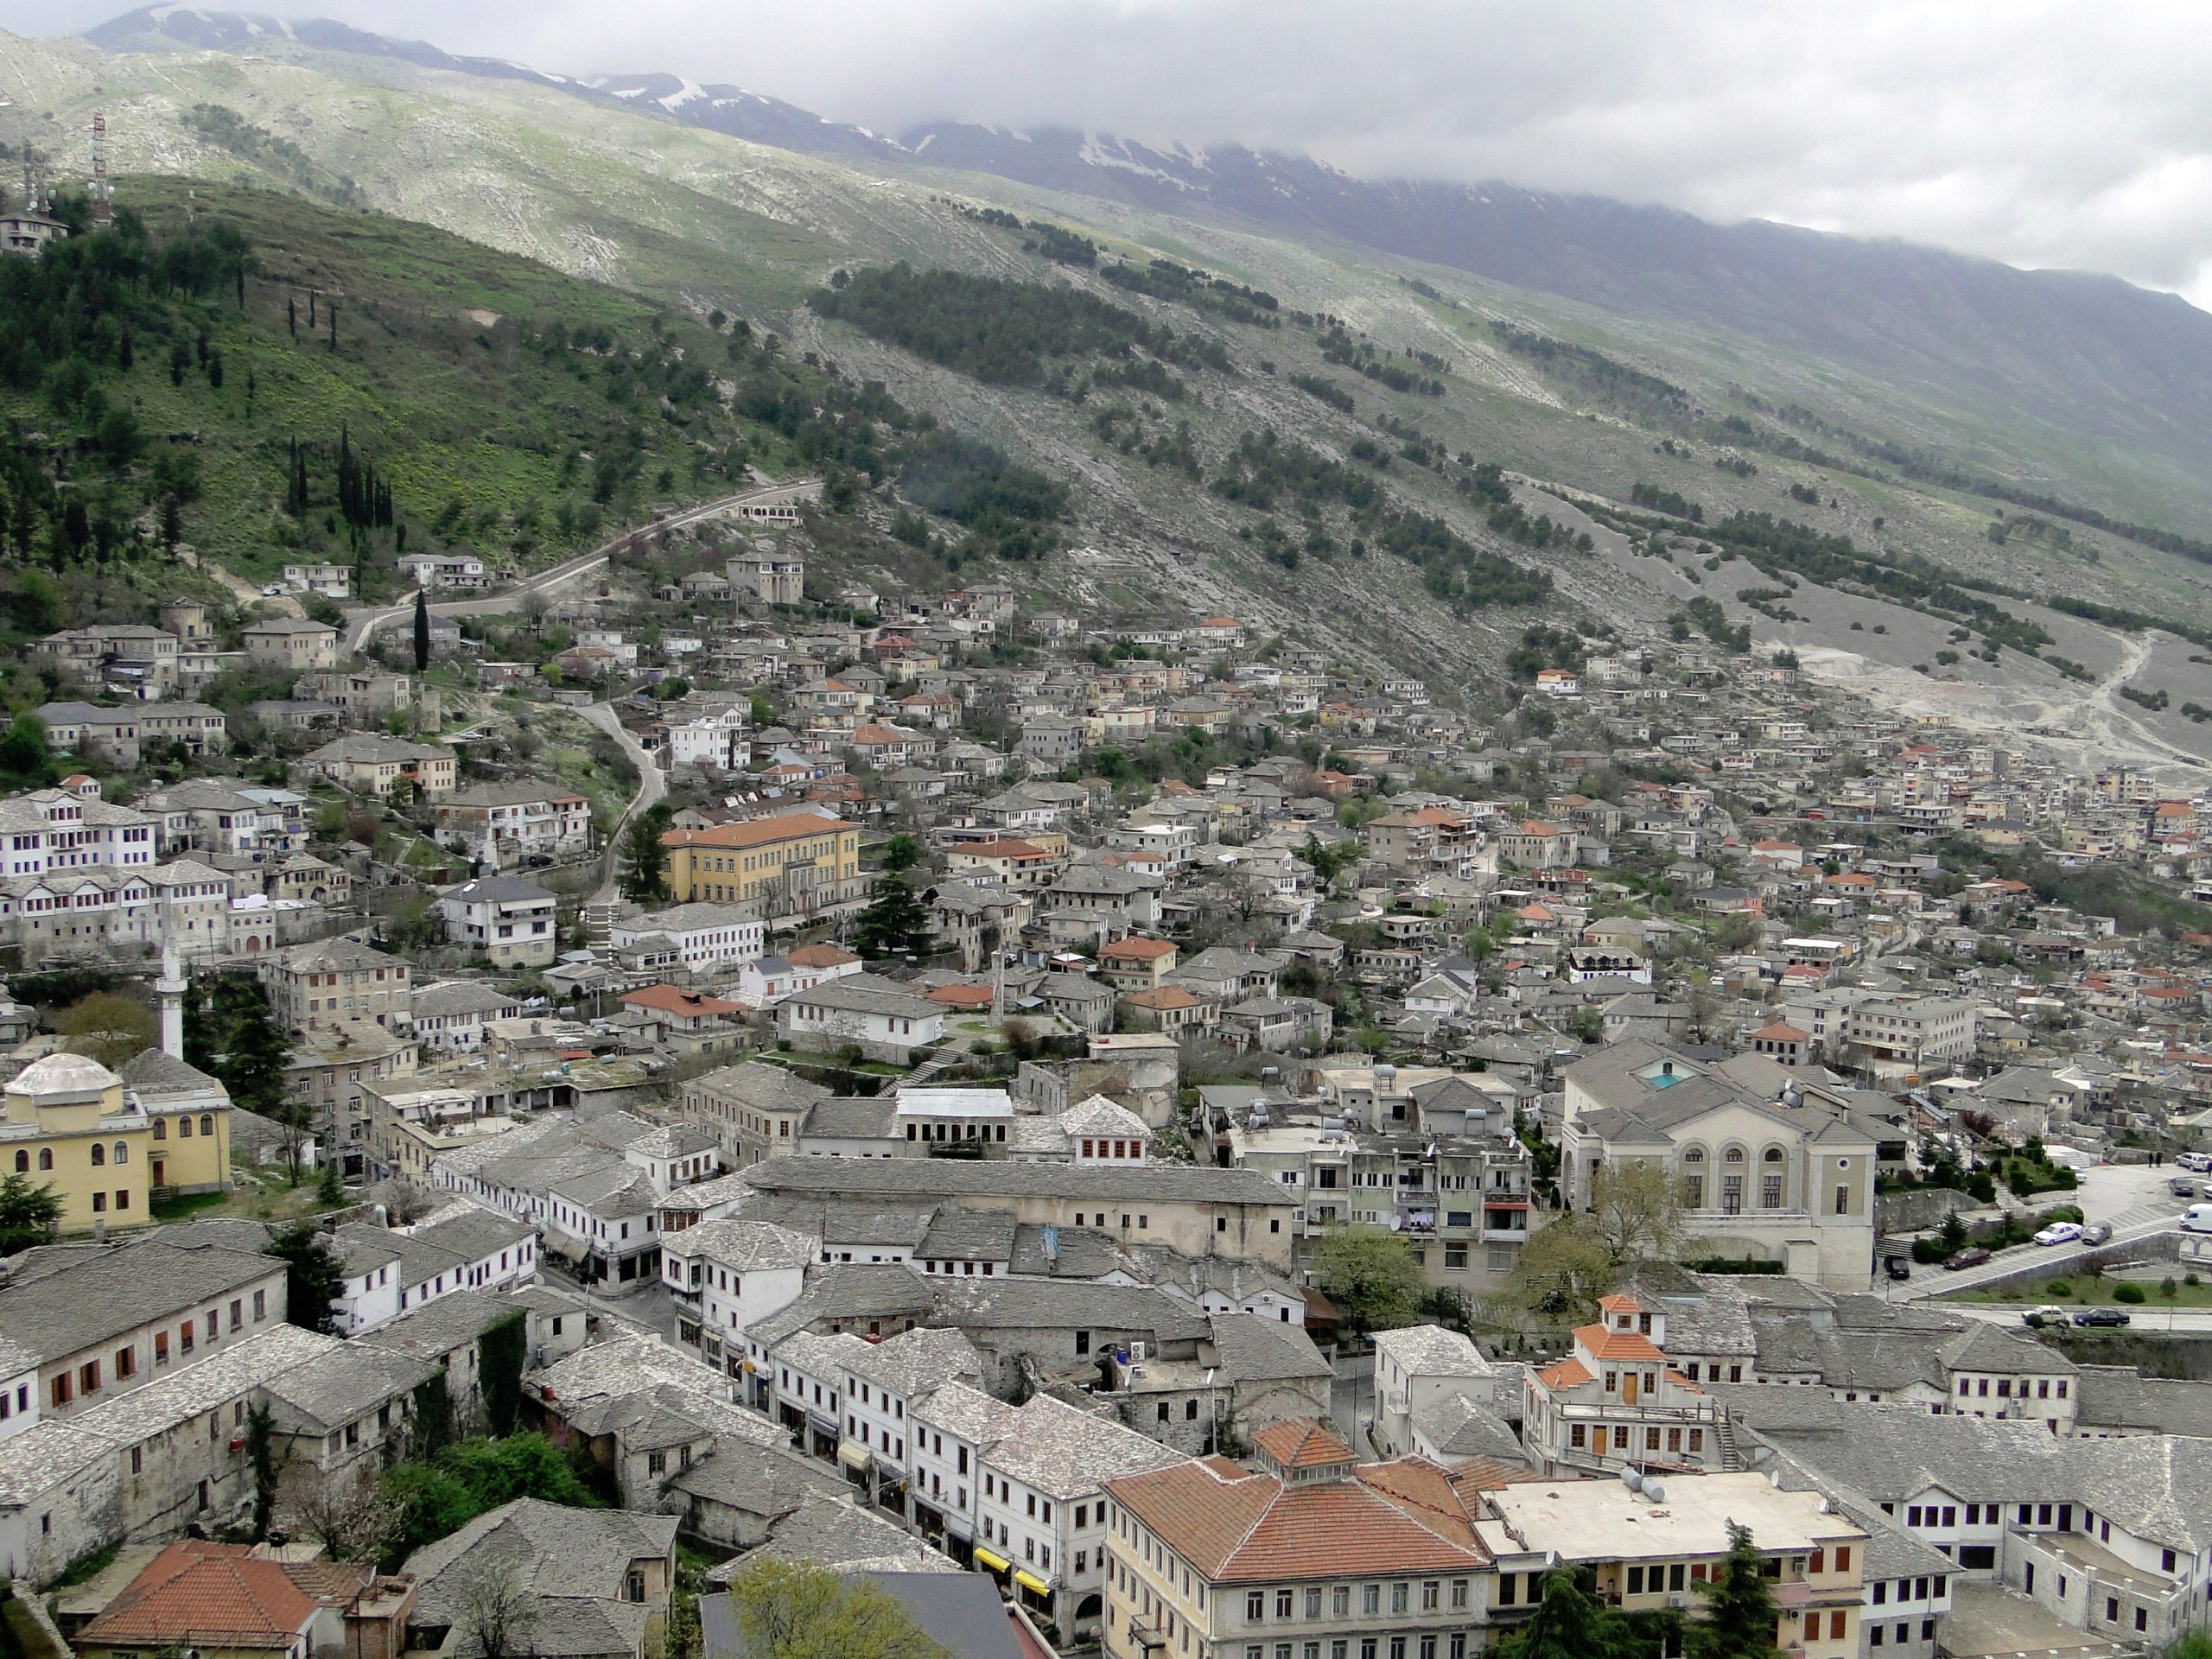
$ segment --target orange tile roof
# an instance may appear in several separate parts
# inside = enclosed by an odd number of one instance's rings
[[[1171,942],[1139,936],[1128,936],[1105,947],[1098,953],[1101,958],[1126,958],[1142,961],[1152,961],[1173,952],[1176,948]]]
[[[661,837],[661,844],[669,847],[702,846],[721,849],[751,849],[852,828],[841,820],[813,813],[791,812],[696,830],[680,829],[669,831]]]
[[[679,1014],[702,1015],[744,1012],[746,1006],[666,983],[659,983],[624,993],[619,1000],[624,1003]]]
[[[1632,1297],[1622,1293],[1616,1292],[1599,1298],[1597,1306],[1608,1312],[1641,1314],[1644,1311]]]
[[[1028,842],[1018,839],[1001,838],[988,842],[956,846],[949,850],[952,856],[969,855],[1020,860],[1048,858],[1053,855]]]
[[[807,968],[842,966],[859,962],[862,959],[854,953],[831,944],[816,943],[798,947],[785,953],[785,960],[793,966]]]
[[[1637,1332],[1614,1331],[1595,1324],[1575,1328],[1572,1333],[1576,1341],[1599,1360],[1665,1361],[1666,1356],[1649,1338]]]
[[[1537,1372],[1537,1379],[1548,1389],[1555,1389],[1576,1387],[1592,1380],[1592,1374],[1578,1361],[1570,1357],[1560,1361]]]
[[[938,987],[926,993],[925,999],[946,1007],[973,1009],[988,1008],[994,1001],[994,994],[988,986],[962,984],[951,984]]]
[[[294,1583],[281,1563],[251,1557],[246,1546],[184,1540],[164,1548],[82,1633],[91,1641],[136,1645],[156,1642],[248,1648],[285,1648],[313,1616],[317,1602]]]
[[[1349,1447],[1311,1418],[1287,1418],[1274,1422],[1254,1436],[1254,1445],[1285,1469],[1351,1461],[1353,1455]]]
[[[1217,1457],[1109,1482],[1113,1497],[1214,1584],[1273,1581],[1314,1575],[1484,1570],[1491,1564],[1445,1471],[1427,1465],[1428,1474],[1390,1465],[1363,1465],[1351,1478],[1288,1485]]]
[[[1204,1000],[1184,986],[1165,986],[1133,994],[1122,999],[1132,1006],[1158,1011],[1185,1008],[1201,1005]]]

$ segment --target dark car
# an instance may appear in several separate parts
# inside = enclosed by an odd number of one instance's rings
[[[1888,1277],[1893,1281],[1908,1281],[1910,1277],[1910,1259],[1902,1256],[1890,1256],[1885,1259],[1885,1266]]]
[[[2108,1242],[2112,1236],[2113,1228],[2109,1223],[2094,1223],[2084,1226],[2080,1243],[2089,1245],[2098,1245]]]
[[[2117,1307],[2102,1306],[2085,1309],[2074,1314],[2074,1322],[2076,1326],[2094,1327],[2114,1327],[2129,1325],[2132,1319],[2127,1313]]]
[[[1961,1250],[1945,1260],[1943,1265],[1947,1269],[1956,1270],[1978,1266],[1992,1260],[1992,1254],[1988,1249],[1976,1246]]]

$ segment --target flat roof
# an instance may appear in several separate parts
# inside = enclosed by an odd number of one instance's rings
[[[1777,1489],[1764,1473],[1666,1476],[1660,1480],[1663,1500],[1656,1503],[1614,1479],[1518,1482],[1485,1495],[1491,1506],[1527,1549],[1554,1552],[1562,1561],[1683,1558],[1726,1554],[1731,1522],[1748,1526],[1759,1549],[1770,1553],[1809,1553],[1815,1546],[1865,1537],[1864,1529],[1840,1511],[1829,1511],[1820,1492]]]

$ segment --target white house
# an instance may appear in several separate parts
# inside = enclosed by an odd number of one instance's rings
[[[610,930],[610,942],[619,952],[654,936],[664,937],[676,945],[679,962],[696,974],[737,967],[761,957],[765,945],[765,925],[736,906],[690,902],[616,921]]]
[[[747,1332],[759,1322],[790,1305],[804,1289],[805,1271],[818,1252],[818,1242],[809,1236],[767,1223],[726,1217],[663,1236],[660,1275],[677,1303],[677,1336],[683,1343],[699,1348],[707,1362],[734,1376],[741,1374]]]
[[[749,737],[750,720],[747,709],[734,706],[667,727],[667,759],[671,768],[705,765],[727,772],[743,771],[752,764],[753,753]]]
[[[522,1001],[483,981],[448,981],[423,986],[416,991],[413,1001],[416,1035],[425,1047],[435,1052],[455,1055],[477,1052],[482,1047],[484,1026],[487,1021],[520,1017]]]
[[[473,880],[441,892],[435,908],[445,924],[448,937],[502,967],[541,966],[553,963],[556,951],[556,894],[535,883],[517,877],[501,876]]]
[[[832,1052],[849,1046],[858,1047],[865,1057],[903,1065],[909,1063],[915,1051],[943,1040],[947,1009],[890,981],[862,972],[833,980],[789,997],[778,1007],[779,1029],[796,1047]]]

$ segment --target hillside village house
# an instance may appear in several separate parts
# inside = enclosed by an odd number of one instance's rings
[[[532,859],[549,860],[588,852],[592,839],[590,802],[582,794],[526,779],[478,783],[454,791],[434,809],[437,837],[442,843],[460,842],[473,860],[494,870],[509,869]]]
[[[425,799],[436,800],[451,795],[455,786],[456,758],[449,748],[375,734],[358,734],[345,735],[306,754],[300,763],[307,771],[324,777],[356,793],[389,798],[402,785],[410,786]]]
[[[504,968],[544,966],[555,960],[556,939],[556,895],[536,884],[516,876],[480,878],[442,891],[434,907],[444,923],[448,938]]]
[[[411,1028],[410,968],[404,958],[376,951],[353,940],[342,938],[294,947],[259,963],[259,976],[270,993],[276,1016],[295,1037],[323,1032],[356,1040],[381,1039],[386,1033],[407,1033]]]
[[[337,660],[336,630],[329,625],[303,618],[277,617],[248,625],[240,633],[249,664],[259,667],[295,672],[331,668]]]

